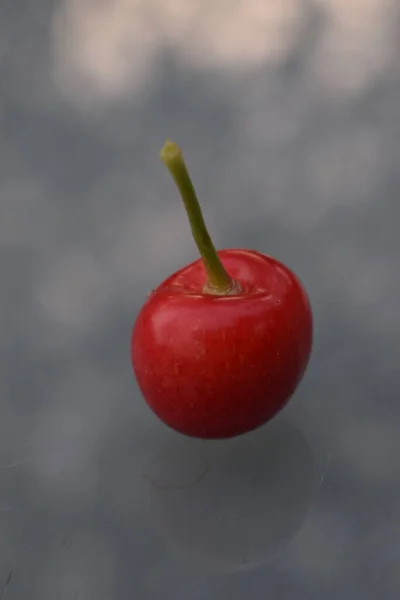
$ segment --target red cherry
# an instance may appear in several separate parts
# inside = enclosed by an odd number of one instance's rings
[[[195,194],[178,147],[171,142],[166,142],[161,155],[178,184],[202,258],[174,273],[152,292],[139,313],[132,334],[131,359],[138,384],[146,401],[158,417],[172,428],[188,436],[204,438],[227,438],[248,432],[266,423],[284,407],[296,389],[308,364],[312,345],[312,314],[306,292],[293,272],[276,260],[253,250],[231,249],[216,252],[208,235]]]

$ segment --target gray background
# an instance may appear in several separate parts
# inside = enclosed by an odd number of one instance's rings
[[[229,0],[69,0],[2,0],[0,7],[0,242],[1,253],[0,600],[244,599],[398,599],[400,592],[400,486],[399,329],[399,157],[400,153],[399,4],[394,0]],[[169,135],[182,146],[217,247],[253,247],[278,258],[295,270],[307,287],[315,314],[315,345],[309,369],[291,404],[277,419],[257,432],[232,441],[208,443],[185,439],[164,427],[151,413],[138,392],[129,361],[130,331],[138,310],[149,291],[172,272],[197,257],[180,200],[157,154]]]

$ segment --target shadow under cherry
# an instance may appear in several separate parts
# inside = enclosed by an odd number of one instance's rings
[[[301,529],[312,500],[315,487],[315,465],[313,453],[302,432],[287,420],[278,417],[263,428],[232,440],[214,441],[201,441],[182,438],[167,445],[143,470],[143,476],[148,480],[152,515],[169,543],[180,555],[200,567],[214,570],[233,571],[258,567],[277,556]]]

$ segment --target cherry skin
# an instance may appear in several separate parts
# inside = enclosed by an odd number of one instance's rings
[[[218,255],[226,271],[239,286],[237,292],[224,295],[206,293],[207,275],[203,261],[199,259],[170,276],[150,295],[138,315],[132,333],[131,358],[138,385],[149,406],[164,423],[185,435],[202,438],[227,438],[246,433],[266,423],[286,405],[300,382],[309,361],[312,345],[312,312],[307,295],[300,281],[290,269],[273,258],[252,250],[240,249],[219,250]]]

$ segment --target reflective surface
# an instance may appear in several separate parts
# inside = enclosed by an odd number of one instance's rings
[[[298,0],[220,3],[191,0],[43,2],[2,2],[0,9],[0,257],[3,275],[1,296],[0,543],[0,598],[8,600],[237,599],[267,596],[276,599],[398,599],[400,591],[400,410],[398,406],[400,303],[398,222],[400,85],[398,74],[398,5],[390,0],[307,2]],[[130,333],[136,314],[148,292],[169,274],[197,257],[181,202],[157,154],[168,135],[182,145],[217,247],[253,247],[286,263],[300,276],[310,295],[315,317],[315,342],[312,360],[301,386],[284,413],[258,432],[225,442],[202,442],[182,438],[159,423],[141,399],[129,363]]]

